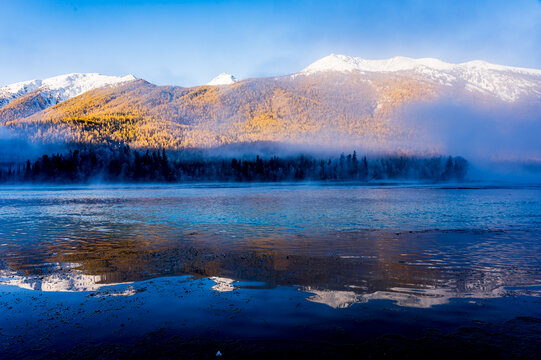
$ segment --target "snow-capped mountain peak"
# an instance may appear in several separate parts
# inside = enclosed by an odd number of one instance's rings
[[[43,80],[42,85],[50,90],[60,90],[63,98],[67,99],[81,94],[87,91],[95,89],[100,87],[117,84],[129,81],[135,80],[134,76],[130,74],[122,77],[101,75],[96,73],[74,73],[54,77]]]
[[[0,108],[21,96],[34,91],[39,90],[44,97],[52,101],[51,105],[61,102],[91,90],[108,85],[113,85],[137,79],[132,75],[127,75],[122,77],[114,76],[108,76],[95,73],[73,73],[53,77],[41,80],[33,80],[15,83],[6,86],[0,87]]]
[[[348,72],[354,71],[369,72],[390,72],[406,70],[410,70],[422,66],[437,69],[449,69],[452,65],[437,59],[431,58],[415,59],[399,56],[384,60],[368,60],[356,57],[352,57],[344,55],[331,54],[313,63],[300,72],[304,75],[327,71]]]
[[[221,73],[221,74],[217,76],[208,83],[206,84],[211,86],[224,85],[230,85],[235,83],[239,81],[232,75],[227,73]]]
[[[457,64],[448,63],[434,58],[424,58],[416,59],[399,56],[382,60],[370,60],[342,55],[331,54],[313,63],[292,77],[307,76],[329,72],[352,73],[379,73],[412,72],[438,84],[449,86],[462,86],[469,91],[476,91],[494,96],[508,102],[513,102],[523,96],[532,96],[539,97],[541,93],[541,70],[514,67],[492,64],[482,60],[478,60]]]
[[[541,70],[522,68],[492,64],[482,60],[476,60],[458,64],[448,63],[438,59],[432,58],[421,58],[417,59],[400,56],[382,60],[368,60],[361,58],[342,55],[331,54],[311,64],[300,72],[302,74],[309,74],[328,71],[346,72],[350,71],[373,72],[390,72],[412,70],[419,68],[427,68],[435,70],[450,71],[467,68],[473,68],[481,70],[487,70],[510,71],[520,73],[536,75],[541,75]]]

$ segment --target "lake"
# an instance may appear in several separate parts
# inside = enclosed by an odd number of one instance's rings
[[[0,358],[123,358],[152,356],[215,358],[218,351],[226,358],[276,358],[281,353],[322,358],[363,354],[374,358],[405,354],[436,355],[443,350],[458,356],[470,353],[498,358],[535,357],[541,349],[541,187],[492,184],[426,185],[404,184],[343,185],[335,184],[195,184],[174,186],[0,187]]]

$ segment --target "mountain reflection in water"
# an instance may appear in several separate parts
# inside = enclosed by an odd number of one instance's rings
[[[220,184],[212,185],[81,188],[0,188],[0,358],[106,358],[161,357],[192,358],[195,354],[215,358],[217,349],[241,358],[275,358],[283,345],[286,353],[324,357],[339,352],[367,353],[381,358],[392,348],[396,357],[422,352],[434,345],[437,354],[463,348],[492,349],[497,353],[509,349],[519,355],[538,354],[538,336],[541,326],[541,189],[536,187],[483,187],[459,188],[424,185],[406,186],[270,185],[239,186]]]
[[[0,236],[5,239],[0,249],[2,283],[43,291],[94,291],[106,285],[139,281],[164,276],[186,275],[215,279],[217,291],[232,289],[237,281],[258,283],[257,287],[297,286],[312,295],[307,300],[339,308],[374,299],[390,299],[402,306],[427,307],[448,302],[453,297],[479,298],[505,296],[505,286],[525,286],[536,284],[541,278],[539,255],[541,251],[539,217],[539,189],[511,189],[395,188],[263,186],[259,188],[174,188],[168,187],[112,189],[23,190],[11,192],[2,199]]]

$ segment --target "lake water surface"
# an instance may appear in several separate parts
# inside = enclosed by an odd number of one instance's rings
[[[153,353],[150,343],[169,349],[164,357],[186,354],[214,357],[218,350],[231,357],[259,356],[267,341],[283,344],[288,354],[308,354],[311,349],[323,357],[338,351],[358,351],[358,346],[376,356],[436,343],[453,348],[474,342],[475,349],[510,357],[538,353],[541,327],[541,188],[508,186],[374,185],[261,184],[248,186],[225,184],[180,186],[0,187],[0,353],[12,358],[27,357],[134,355],[125,349]]]

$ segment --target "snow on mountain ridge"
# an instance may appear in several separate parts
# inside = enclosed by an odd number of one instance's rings
[[[302,74],[308,74],[326,71],[352,71],[356,70],[366,72],[390,72],[408,70],[412,70],[421,67],[425,67],[438,70],[453,70],[457,68],[473,68],[489,70],[508,71],[541,76],[541,70],[515,67],[492,64],[482,60],[476,60],[458,64],[448,63],[435,58],[422,58],[416,59],[400,56],[382,60],[368,60],[357,57],[353,57],[342,55],[331,54],[311,64],[300,72]]]
[[[16,83],[0,87],[0,108],[21,96],[37,90],[42,90],[44,97],[51,99],[52,105],[79,95],[90,90],[109,85],[113,85],[137,79],[132,75],[127,75],[122,77],[101,75],[97,73],[71,73],[57,76],[41,80],[33,80]]]
[[[41,86],[41,80],[31,80],[29,81],[19,82],[4,86],[0,88],[0,108],[6,105],[17,98],[24,95],[37,89]]]
[[[42,86],[46,86],[49,90],[54,90],[59,91],[64,101],[65,100],[83,93],[90,90],[109,85],[113,85],[129,81],[135,80],[134,76],[130,74],[122,77],[101,75],[96,73],[74,73],[54,77],[43,80]]]
[[[232,75],[227,73],[221,73],[221,74],[217,76],[208,83],[206,84],[210,86],[225,85],[230,85],[235,83],[239,81]]]
[[[440,69],[447,69],[452,65],[436,59],[429,58],[421,59],[413,59],[399,56],[384,60],[370,60],[342,55],[331,54],[313,63],[301,71],[302,74],[311,74],[326,71],[333,71],[348,72],[356,70],[366,72],[390,72],[413,69],[418,66],[425,66]]]
[[[366,60],[362,58],[331,54],[313,63],[298,73],[293,75],[293,77],[301,75],[307,76],[327,72],[337,72],[348,73],[357,71],[361,73],[368,72],[386,73],[404,71],[412,71],[442,85],[451,86],[459,84],[469,91],[476,91],[490,94],[508,102],[514,102],[522,96],[541,96],[541,70],[522,68],[492,64],[482,60],[478,60],[457,64],[452,64],[433,58],[424,58],[416,59],[399,56],[384,60]]]

